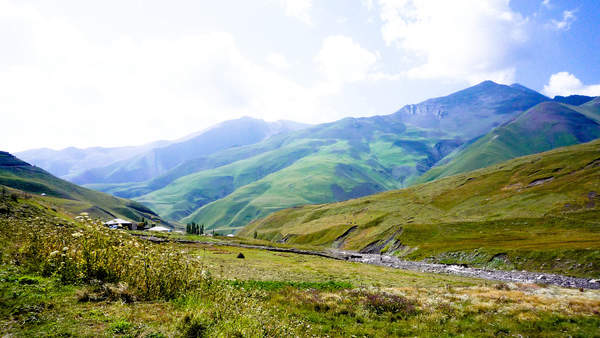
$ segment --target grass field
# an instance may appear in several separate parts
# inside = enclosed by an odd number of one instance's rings
[[[594,336],[600,324],[600,291],[567,289],[537,285],[507,284],[461,277],[410,272],[319,257],[212,245],[163,243],[153,244],[136,238],[125,232],[107,230],[91,219],[75,220],[31,199],[0,198],[0,331],[10,336],[74,336],[173,337],[254,336],[278,337],[287,336],[450,336],[457,335]]]

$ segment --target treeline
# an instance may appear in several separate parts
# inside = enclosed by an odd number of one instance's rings
[[[192,223],[188,223],[186,226],[186,232],[187,234],[204,235],[204,231],[205,229],[204,224],[197,224],[193,222]]]

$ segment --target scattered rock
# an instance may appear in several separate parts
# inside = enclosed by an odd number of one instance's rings
[[[332,243],[332,247],[337,248],[341,248],[343,245],[347,237],[353,232],[358,229],[358,226],[352,226],[341,235],[337,237],[335,241]]]
[[[346,260],[396,268],[400,269],[430,273],[450,274],[469,277],[481,278],[506,282],[532,284],[537,282],[547,285],[555,285],[563,287],[591,289],[600,289],[600,279],[596,280],[591,280],[554,274],[529,272],[524,270],[503,270],[481,269],[448,264],[431,263],[420,261],[405,261],[391,255],[369,254],[362,254],[359,259],[354,252],[338,251],[333,250],[343,256]]]
[[[532,187],[540,185],[545,183],[548,182],[552,181],[554,178],[552,175],[551,177],[541,178],[542,179],[537,179],[529,183],[527,187]]]

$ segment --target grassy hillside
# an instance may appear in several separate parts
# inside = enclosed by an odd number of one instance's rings
[[[187,222],[193,221],[226,231],[232,231],[259,217],[264,216],[276,210],[309,203],[321,203],[344,200],[396,188],[402,187],[405,180],[418,175],[459,144],[451,139],[440,139],[429,135],[427,131],[409,128],[398,122],[382,118],[378,120],[368,119],[347,119],[340,123],[334,123],[302,132],[289,136],[282,147],[252,157],[210,170],[205,170],[180,178],[161,189],[135,199],[154,208],[163,216]]]
[[[495,129],[455,155],[447,164],[436,166],[417,179],[417,182],[425,182],[440,178],[481,168],[520,156],[542,152],[556,148],[590,141],[600,137],[600,109],[594,109],[592,103],[579,107],[552,102],[545,102],[535,106],[508,123]]]
[[[230,148],[208,155],[188,160],[180,164],[166,172],[150,180],[142,182],[85,184],[84,186],[121,197],[128,198],[138,197],[163,188],[181,177],[202,171],[216,168],[230,164],[234,162],[257,156],[269,151],[272,151],[284,146],[290,138],[288,134],[279,134],[273,136],[262,142],[254,144]]]
[[[414,106],[412,112],[365,118],[349,118],[294,132],[251,145],[229,149],[185,162],[162,175],[147,182],[112,185],[94,185],[93,187],[125,197],[132,197],[154,208],[163,216],[178,221],[203,223],[209,228],[217,228],[223,231],[233,231],[246,223],[280,209],[306,204],[339,201],[406,186],[465,142],[475,130],[489,130],[497,123],[506,121],[531,105],[548,99],[538,93],[517,85],[507,86],[486,82],[446,97],[429,100]],[[456,114],[472,117],[473,128],[446,128]],[[421,117],[428,121],[432,114],[439,114],[435,118],[443,122],[440,126],[420,125]]]
[[[339,203],[307,206],[280,211],[252,223],[240,231],[238,235],[250,237],[256,232],[258,238],[291,243],[318,245],[376,252],[391,252],[409,259],[425,259],[443,262],[458,262],[487,266],[491,264],[509,268],[526,268],[534,270],[560,271],[577,275],[596,274],[600,268],[600,140],[589,143],[556,149],[549,152],[519,158],[483,169],[400,190],[387,192]]]
[[[121,183],[140,182],[155,178],[186,161],[209,155],[226,149],[256,143],[276,134],[302,129],[308,126],[307,125],[286,121],[269,122],[248,117],[226,121],[194,135],[189,136],[182,140],[172,142],[164,147],[156,147],[144,153],[131,158],[104,166],[91,169],[71,178],[72,182],[79,184],[105,183]]]
[[[260,179],[272,173],[292,165],[300,159],[317,151],[326,142],[315,140],[314,141],[300,142],[296,145],[291,145],[283,149],[277,149],[272,151],[211,170],[205,170],[176,180],[164,188],[138,198],[139,201],[152,207],[166,217],[173,219],[181,219],[200,207],[230,194],[237,189]]]
[[[143,217],[157,219],[158,217],[152,210],[137,202],[115,197],[107,194],[84,188],[60,179],[37,167],[32,166],[6,152],[0,152],[0,185],[16,189],[36,195],[47,194],[43,198],[57,205],[74,214],[87,211],[92,216],[104,219],[119,217],[134,220],[139,220]]]

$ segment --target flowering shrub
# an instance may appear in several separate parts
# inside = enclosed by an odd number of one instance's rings
[[[94,281],[114,283],[123,281],[137,297],[144,299],[170,299],[176,297],[187,289],[196,287],[205,282],[206,278],[202,276],[200,262],[168,244],[158,245],[139,240],[123,231],[111,230],[88,217],[78,217],[77,222],[70,222],[60,218],[50,218],[32,205],[21,205],[14,214],[0,218],[1,238],[3,243],[7,243],[8,247],[3,248],[5,258],[13,261],[15,265],[20,265],[46,276],[56,274],[64,284],[88,283]]]

